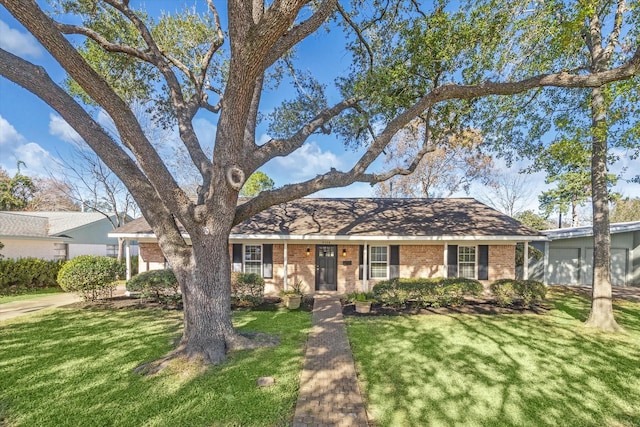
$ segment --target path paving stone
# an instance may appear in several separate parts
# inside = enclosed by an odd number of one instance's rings
[[[293,427],[350,426],[367,426],[368,422],[365,408],[357,382],[352,352],[347,337],[346,326],[343,319],[339,297],[334,295],[320,295],[314,297],[313,318],[313,326],[308,339],[304,367],[301,378],[300,391],[293,422]]]

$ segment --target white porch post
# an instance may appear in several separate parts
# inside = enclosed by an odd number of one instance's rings
[[[286,241],[284,244],[284,274],[283,289],[284,291],[288,290],[288,244]]]
[[[448,277],[448,243],[445,243],[444,246],[444,262],[443,277]]]
[[[528,241],[524,241],[524,250],[523,271],[523,279],[525,280],[529,279],[529,267],[528,246]]]
[[[130,245],[130,241],[129,239],[125,239],[125,248],[126,268],[126,279],[127,281],[131,279],[132,275],[131,268],[131,260]]]
[[[367,292],[368,290],[368,254],[366,241],[363,246],[363,292]]]

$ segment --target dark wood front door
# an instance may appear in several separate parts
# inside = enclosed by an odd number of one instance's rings
[[[333,245],[316,245],[316,282],[315,287],[316,291],[337,291],[337,246]]]

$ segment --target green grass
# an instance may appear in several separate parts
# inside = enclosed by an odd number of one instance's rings
[[[45,288],[39,289],[22,294],[10,295],[0,295],[0,304],[8,303],[10,302],[28,300],[46,295],[63,293],[62,289],[55,287]]]
[[[225,364],[209,368],[204,372],[198,368],[176,364],[156,375],[147,377],[131,373],[138,364],[161,357],[169,351],[180,332],[181,320],[179,313],[160,310],[123,310],[119,311],[58,309],[0,323],[0,426],[163,426],[284,425],[292,418],[302,366],[304,345],[310,324],[310,313],[284,311],[240,312],[234,315],[234,323],[241,329],[277,334],[282,341],[278,346],[234,353]],[[256,387],[256,379],[261,376],[274,376],[277,384],[266,388]]]
[[[589,303],[583,296],[555,292],[551,296],[554,309],[543,315],[430,315],[406,317],[347,318],[348,330],[362,387],[365,393],[370,416],[382,426],[640,426],[640,304],[627,302],[615,305],[616,319],[627,331],[620,334],[605,334],[584,328],[582,324],[588,315]]]

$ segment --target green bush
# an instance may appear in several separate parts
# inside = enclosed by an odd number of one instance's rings
[[[380,282],[373,287],[374,296],[385,305],[400,307],[410,303],[417,304],[422,307],[441,307],[459,305],[463,304],[465,296],[475,296],[480,295],[483,289],[482,284],[476,280],[460,278],[441,278],[427,279],[418,278],[414,279],[393,279]]]
[[[256,306],[260,304],[264,301],[264,280],[260,275],[253,273],[245,273],[233,272],[231,276],[231,295],[232,305],[239,306]]]
[[[72,259],[65,264],[60,270],[58,274],[58,282],[64,291],[77,293],[86,301],[93,301],[111,296],[115,286],[114,282],[120,277],[124,276],[125,272],[123,265],[114,258],[88,255],[83,255]]]
[[[507,306],[519,303],[525,306],[529,306],[533,304],[541,302],[546,297],[546,288],[541,282],[533,280],[502,279],[492,283],[489,288],[496,298],[498,305],[503,306]]]
[[[167,269],[161,270],[154,270],[141,273],[135,276],[127,282],[126,289],[131,292],[139,292],[142,297],[153,299],[166,305],[170,303],[179,304],[182,299],[179,290],[179,284],[172,270]]]
[[[0,259],[0,294],[9,294],[24,293],[36,289],[59,286],[56,279],[58,273],[65,261],[50,261],[34,258],[22,258],[18,259]]]
[[[356,292],[352,293],[346,294],[345,301],[350,303],[361,302],[375,302],[376,298],[373,292]]]

